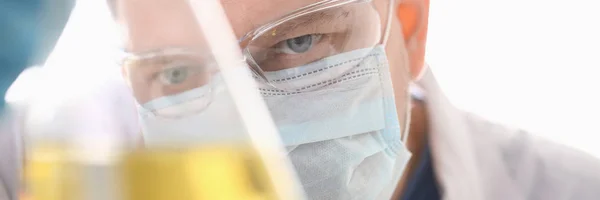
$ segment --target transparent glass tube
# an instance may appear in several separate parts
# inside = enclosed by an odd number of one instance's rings
[[[302,190],[280,140],[278,132],[260,95],[219,1],[170,0],[124,1],[117,3],[120,19],[131,42],[122,62],[126,78],[130,84],[137,101],[144,140],[144,149],[126,153],[119,167],[124,187],[124,196],[128,200],[198,199],[303,199]]]
[[[115,167],[121,153],[123,141],[119,134],[119,127],[113,119],[114,113],[107,112],[113,110],[106,105],[90,99],[84,100],[72,100],[56,105],[45,105],[39,102],[32,105],[27,113],[24,130],[25,134],[24,188],[26,196],[38,200],[68,200],[119,199],[118,184]],[[48,118],[42,116],[46,114],[51,114]]]

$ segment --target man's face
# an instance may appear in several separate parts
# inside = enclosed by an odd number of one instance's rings
[[[363,5],[350,5],[341,7],[335,11],[317,14],[290,22],[291,26],[282,25],[261,37],[249,47],[253,52],[256,48],[257,55],[270,58],[259,64],[264,71],[274,71],[292,67],[351,50],[374,46],[380,43],[386,26],[389,6],[389,0],[374,0],[369,9]],[[130,52],[141,52],[171,47],[203,46],[205,42],[200,29],[196,23],[194,15],[188,4],[183,0],[116,0],[116,16],[126,33],[126,49]],[[222,0],[222,4],[230,23],[237,38],[241,38],[249,32],[263,25],[278,19],[298,9],[322,0]],[[396,18],[392,17],[390,37],[386,44],[386,51],[394,86],[398,116],[400,120],[404,122],[407,88],[409,80],[406,51],[400,25]],[[318,39],[328,38],[327,46],[316,44],[301,54],[292,51],[289,41],[298,41],[298,37],[318,35]],[[263,49],[273,49],[279,44],[285,44],[285,50],[278,50],[272,55]],[[144,94],[136,94],[136,96],[144,96],[140,103],[150,100],[152,95]],[[147,83],[137,83],[141,85],[150,85]]]
[[[388,11],[398,5],[389,5],[389,0],[361,1],[292,18],[280,24],[271,24],[301,8],[322,1],[318,0],[222,0],[222,4],[236,37],[245,39],[240,43],[250,64],[257,74],[263,73],[265,81],[272,81],[265,76],[290,73],[294,76],[279,77],[272,80],[290,80],[296,77],[310,77],[291,81],[290,85],[303,87],[327,83],[336,84],[331,87],[317,87],[316,92],[307,92],[307,96],[285,94],[289,91],[277,86],[277,81],[270,82],[278,90],[283,90],[281,98],[272,98],[266,95],[265,100],[284,140],[293,136],[314,134],[320,136],[299,141],[285,142],[291,161],[298,170],[300,178],[306,191],[312,197],[353,194],[359,191],[371,194],[360,194],[372,196],[386,186],[386,180],[391,178],[395,155],[371,151],[383,149],[391,141],[400,143],[399,139],[384,139],[383,133],[401,134],[398,126],[406,128],[407,94],[410,79],[407,53],[400,24],[395,16],[388,27]],[[116,16],[126,34],[126,50],[133,53],[139,53],[175,47],[207,47],[203,32],[197,23],[193,12],[185,0],[117,0]],[[162,56],[146,63],[126,65],[125,73],[128,77],[138,102],[144,106],[155,102],[148,102],[163,96],[172,97],[192,88],[199,88],[207,82],[200,77],[177,83],[180,74],[168,73],[172,81],[156,80],[156,74],[164,74],[164,66],[168,65],[170,57]],[[393,113],[388,102],[392,96],[385,74],[381,69],[388,70],[381,61],[380,49],[372,48],[384,43],[383,36],[386,30],[390,30],[390,37],[384,44],[393,85],[398,123],[386,121],[393,118],[382,114]],[[268,24],[272,26],[251,39],[243,38],[258,28]],[[171,60],[193,62],[202,61],[202,58],[181,56]],[[308,131],[301,126],[293,125],[316,121],[314,130]],[[349,130],[340,130],[344,135],[329,134],[347,125],[361,124]],[[366,75],[353,72],[372,70],[377,72]],[[322,191],[325,186],[336,188],[337,192]],[[347,119],[338,120],[338,116],[348,116],[352,116]],[[317,154],[325,156],[310,157]],[[350,80],[344,83],[343,78]]]

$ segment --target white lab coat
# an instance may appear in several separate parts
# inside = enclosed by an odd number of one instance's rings
[[[600,200],[600,162],[591,156],[564,146],[552,143],[517,129],[512,129],[491,123],[474,115],[458,110],[449,103],[439,88],[431,72],[427,71],[419,83],[428,95],[425,99],[430,119],[430,143],[434,166],[443,199],[450,200]],[[16,200],[18,181],[19,153],[14,130],[6,132],[12,126],[3,126],[0,130],[0,200],[9,200],[9,196]],[[112,90],[106,94],[116,92]]]
[[[16,196],[18,187],[19,186],[20,170],[22,164],[21,159],[21,137],[18,137],[21,132],[22,113],[14,106],[7,106],[5,112],[6,113],[0,113],[0,200],[17,200]]]
[[[448,200],[600,200],[600,161],[594,157],[570,148],[550,142],[522,130],[510,128],[489,122],[473,114],[461,111],[452,106],[440,89],[431,71],[427,71],[418,84],[426,93],[425,101],[427,106],[430,126],[429,137],[433,160],[434,168],[441,190],[442,198]]]

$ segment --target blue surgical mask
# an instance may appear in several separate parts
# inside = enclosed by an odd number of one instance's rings
[[[360,49],[331,56],[303,66],[272,72],[264,73],[270,83],[259,84],[262,93],[288,150],[289,156],[295,167],[309,199],[366,199],[389,198],[402,173],[411,155],[401,140],[401,128],[397,115],[393,90],[387,60],[383,46],[377,46],[372,48]]]

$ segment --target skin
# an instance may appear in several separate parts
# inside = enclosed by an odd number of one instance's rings
[[[128,52],[139,52],[175,46],[205,45],[201,38],[202,33],[195,24],[192,11],[183,3],[174,3],[181,1],[165,0],[152,0],[152,4],[146,0],[116,0],[111,3],[115,17],[124,30],[125,46]],[[423,70],[429,5],[429,0],[396,0],[396,5],[392,5],[395,11],[391,24],[390,34],[386,47],[387,56],[389,60],[399,120],[404,121],[406,110],[407,90],[409,82],[415,81]],[[221,0],[226,13],[236,36],[240,38],[248,32],[260,26],[292,11],[320,0]],[[411,128],[406,147],[414,154],[394,194],[396,200],[401,194],[406,181],[412,173],[423,149],[425,139],[427,123],[426,111],[422,102],[416,101],[412,103]],[[386,15],[387,0],[373,0],[381,17]],[[138,96],[152,96],[152,94],[134,94]],[[128,72],[124,70],[126,77]]]
[[[390,37],[390,42],[394,38],[398,39],[402,38],[408,47],[408,55],[410,59],[410,73],[412,81],[416,81],[424,69],[426,43],[428,26],[429,8],[429,0],[404,0],[397,5],[396,20],[392,25],[394,27],[401,27],[401,31],[393,28]],[[410,133],[407,139],[407,147],[413,154],[401,179],[394,194],[392,199],[399,199],[402,193],[407,180],[414,171],[423,151],[426,140],[427,129],[428,125],[426,108],[424,102],[418,101],[413,101],[413,107],[411,111],[411,125]],[[393,54],[394,49],[391,47],[387,49],[388,54]]]

